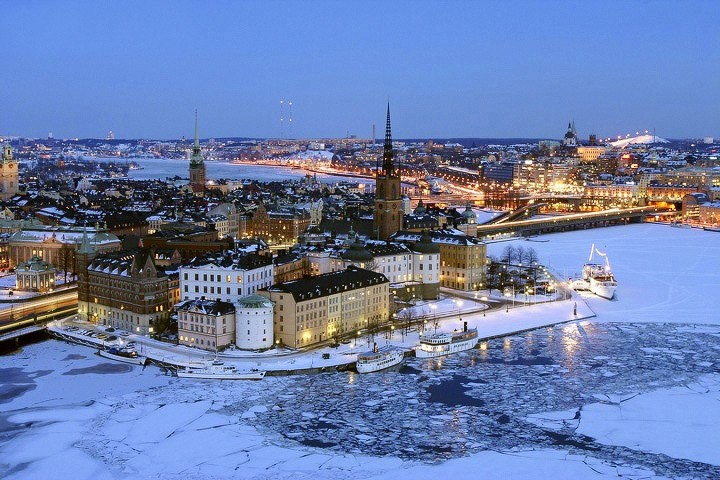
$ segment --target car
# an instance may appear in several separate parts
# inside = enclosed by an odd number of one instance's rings
[[[104,333],[99,333],[95,335],[98,339],[107,339],[108,337],[108,335]]]
[[[118,339],[118,337],[113,335],[111,335],[107,337],[106,341],[110,342]]]
[[[115,332],[115,329],[113,327],[109,327],[105,329],[105,332]]]
[[[118,334],[123,337],[128,337],[130,334],[127,332],[122,332]]]

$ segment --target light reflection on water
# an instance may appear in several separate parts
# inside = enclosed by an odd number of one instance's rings
[[[689,333],[674,325],[618,325],[581,322],[533,331],[507,338],[480,342],[476,349],[436,359],[407,359],[401,373],[390,372],[362,375],[343,373],[283,379],[283,388],[298,394],[279,405],[290,414],[259,416],[257,421],[277,432],[292,432],[312,441],[333,440],[332,451],[382,455],[391,455],[431,461],[486,449],[506,449],[522,446],[542,448],[557,446],[557,437],[548,436],[544,430],[526,421],[529,414],[574,409],[597,401],[597,395],[623,395],[691,382],[702,374],[717,373],[717,351],[720,347],[720,335]],[[319,402],[315,409],[342,412],[342,419],[333,430],[311,429],[295,423],[291,420],[308,409],[308,381]],[[584,453],[578,442],[589,441],[575,438],[572,444],[562,444],[562,448]],[[356,427],[375,439],[371,442],[358,442]],[[347,374],[347,384],[353,384],[353,388],[340,388],[337,381]],[[653,355],[637,355],[639,347],[653,350]],[[689,361],[679,363],[675,357],[681,352]],[[603,448],[593,443],[594,455],[604,455],[594,450]],[[618,364],[622,366],[623,374],[617,375]]]

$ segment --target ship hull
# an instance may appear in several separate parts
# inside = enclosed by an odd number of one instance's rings
[[[476,337],[458,342],[439,345],[428,345],[425,349],[423,343],[414,350],[417,358],[431,358],[444,356],[472,349],[476,346],[479,340],[477,337]]]
[[[181,370],[177,372],[177,376],[181,378],[203,379],[214,380],[259,380],[263,379],[265,375],[265,371],[251,372],[225,373],[210,373],[186,371]]]
[[[394,366],[398,365],[402,363],[404,359],[404,352],[397,352],[392,354],[387,358],[376,362],[368,363],[357,363],[356,366],[358,373],[371,373],[381,371]]]
[[[596,295],[611,301],[615,295],[616,285],[607,285],[597,282],[590,280],[590,292]]]
[[[137,365],[144,366],[148,358],[143,356],[131,357],[127,357],[113,354],[106,351],[101,350],[97,353],[102,357],[126,363]]]

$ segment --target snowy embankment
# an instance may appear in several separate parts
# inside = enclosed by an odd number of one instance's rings
[[[590,294],[581,294],[600,321],[617,322],[652,322],[720,324],[717,301],[718,275],[720,268],[720,234],[696,229],[684,229],[655,224],[633,225],[595,229],[540,236],[529,240],[518,240],[489,244],[488,255],[500,256],[507,245],[531,247],[537,251],[541,264],[566,277],[579,275],[588,258],[592,243],[608,257],[618,283],[614,301],[608,301]]]

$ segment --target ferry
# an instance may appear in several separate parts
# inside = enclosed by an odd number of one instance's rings
[[[402,363],[404,359],[404,351],[399,348],[392,346],[386,346],[378,348],[376,343],[372,351],[359,354],[356,366],[358,373],[368,373],[380,371]]]
[[[424,335],[420,337],[420,345],[415,348],[416,357],[421,358],[429,358],[447,355],[460,352],[474,348],[479,341],[477,328],[467,329],[467,322],[464,322],[463,332],[434,333],[429,335]]]
[[[714,226],[705,226],[704,225],[703,230],[707,231],[716,232],[720,232],[720,226],[712,225]]]
[[[127,363],[144,366],[147,360],[147,357],[138,355],[137,351],[125,348],[123,349],[112,347],[106,350],[99,350],[98,353],[102,357]]]
[[[607,255],[597,250],[593,243],[588,262],[591,262],[594,254],[595,253],[605,258],[605,264],[587,263],[583,266],[582,279],[585,283],[586,289],[594,294],[606,299],[611,300],[614,296],[615,291],[617,287],[617,282],[611,271],[610,264]]]
[[[267,372],[255,369],[247,371],[240,371],[235,367],[218,361],[214,361],[210,363],[200,364],[191,364],[178,370],[177,376],[183,378],[207,379],[226,380],[262,380]]]

